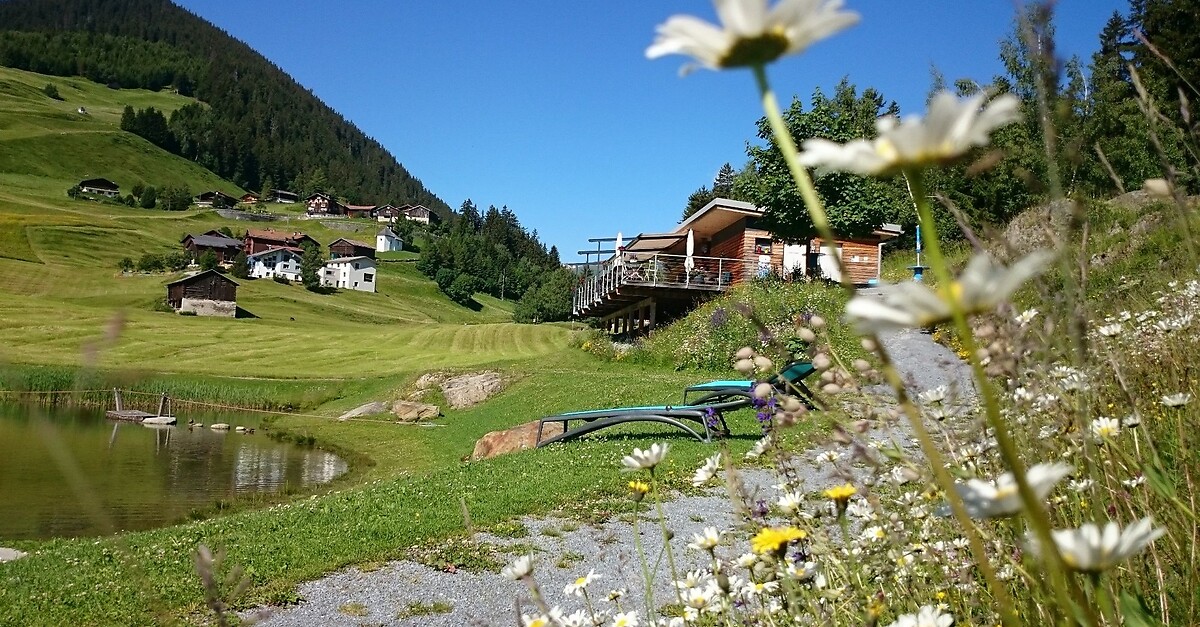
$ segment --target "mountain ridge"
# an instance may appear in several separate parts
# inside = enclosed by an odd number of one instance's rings
[[[446,218],[451,208],[410,173],[385,147],[342,116],[273,62],[217,26],[167,0],[0,0],[0,65],[60,76],[81,75],[94,81],[155,90],[170,87],[209,104],[172,116],[172,130],[183,137],[180,154],[247,189],[260,189],[265,182],[305,191],[324,187],[357,204],[392,202],[422,204]]]

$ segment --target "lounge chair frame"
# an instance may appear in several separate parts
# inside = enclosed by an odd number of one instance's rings
[[[757,381],[715,381],[691,386],[684,389],[682,400],[686,404],[690,403],[696,405],[725,402],[740,398],[751,399]],[[791,377],[775,375],[766,380],[779,392],[798,396],[810,409],[822,406],[813,393],[802,381],[816,372],[809,362],[791,362],[780,371],[786,375],[791,371],[795,371]],[[703,394],[689,401],[688,395],[699,392]]]
[[[723,413],[748,407],[752,404],[748,398],[713,403],[671,406],[617,408],[568,413],[544,417],[539,422],[536,441],[537,447],[580,437],[589,433],[615,425],[643,422],[666,424],[680,429],[702,442],[711,442],[714,429],[709,426],[710,414],[718,425],[717,433],[729,434]],[[562,422],[563,433],[543,439],[543,429],[547,422]],[[689,424],[694,423],[702,428],[702,433]],[[571,422],[583,423],[572,428]]]

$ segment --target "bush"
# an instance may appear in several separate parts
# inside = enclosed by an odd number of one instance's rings
[[[47,96],[55,100],[63,101],[63,99],[60,94],[55,85],[48,83],[43,89],[43,93]]]
[[[247,256],[244,251],[240,251],[234,258],[230,272],[235,278],[249,278],[249,270]]]
[[[478,290],[479,280],[472,275],[463,273],[455,277],[446,293],[449,298],[457,303],[465,305],[471,302],[474,293]]]
[[[139,205],[141,208],[150,209],[156,207],[158,195],[157,189],[153,186],[146,186],[141,192]]]
[[[134,270],[135,265],[132,259],[128,257],[123,257],[118,263],[118,268],[124,273],[128,273]]]
[[[201,269],[206,271],[216,269],[219,263],[218,258],[212,250],[206,250],[200,257],[197,262]]]
[[[279,283],[285,285],[290,285],[291,281],[287,278],[283,276],[279,275],[275,275],[271,278],[273,278],[274,282]]]
[[[152,306],[152,311],[164,313],[174,313],[174,308],[169,304],[165,298],[161,298],[155,300]]]
[[[141,272],[161,272],[166,268],[162,258],[158,255],[151,253],[145,253],[138,259],[136,266],[137,270]]]
[[[184,269],[189,265],[190,259],[186,252],[180,251],[169,253],[162,255],[162,263],[164,268],[173,271],[180,271]]]

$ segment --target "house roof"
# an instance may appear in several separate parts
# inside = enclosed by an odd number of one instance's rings
[[[218,190],[211,190],[200,194],[195,198],[201,199],[219,197],[217,196],[233,199],[233,197]]]
[[[364,211],[370,211],[375,209],[377,205],[358,205],[346,204],[342,206],[347,210]]]
[[[215,270],[206,270],[169,283],[166,286],[170,286],[183,283],[190,283],[200,279],[208,275],[214,275],[220,279],[236,286],[239,285],[237,282],[220,273]]]
[[[196,236],[190,236],[195,246],[203,246],[213,248],[241,248],[243,245],[241,241],[223,236],[201,235]]]
[[[85,187],[102,188],[114,190],[118,190],[120,185],[108,179],[102,178],[85,179],[79,183],[79,187]]]
[[[399,239],[399,236],[393,231],[389,227],[385,227],[378,232],[376,236],[383,236],[388,237],[395,238]]]
[[[339,242],[345,242],[353,246],[358,247],[365,248],[369,248],[373,249],[375,247],[373,245],[364,243],[359,241],[347,239],[348,238],[340,238],[329,244],[330,248],[331,247]]]
[[[716,198],[694,213],[676,227],[675,232],[685,234],[689,229],[694,231],[698,236],[711,236],[735,223],[745,217],[761,217],[764,212],[752,203],[721,198]]]
[[[298,241],[304,239],[314,239],[304,233],[300,232],[285,233],[276,231],[272,229],[248,229],[246,234],[247,238],[285,242],[289,240],[294,240]]]
[[[324,265],[339,264],[347,263],[357,261],[367,261],[375,264],[375,259],[364,256],[351,256],[349,257],[342,257],[326,261]]]
[[[297,247],[281,246],[273,246],[266,250],[246,256],[248,259],[281,251],[290,252],[301,256],[304,252],[304,250]]]

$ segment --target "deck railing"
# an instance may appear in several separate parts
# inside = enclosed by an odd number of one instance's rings
[[[624,253],[619,257],[615,257],[597,267],[594,274],[582,278],[574,294],[574,312],[579,314],[595,305],[602,303],[604,299],[622,286],[658,287],[704,291],[723,291],[750,278],[779,275],[781,270],[777,265],[760,264],[741,259],[693,256],[690,270],[685,255]]]

